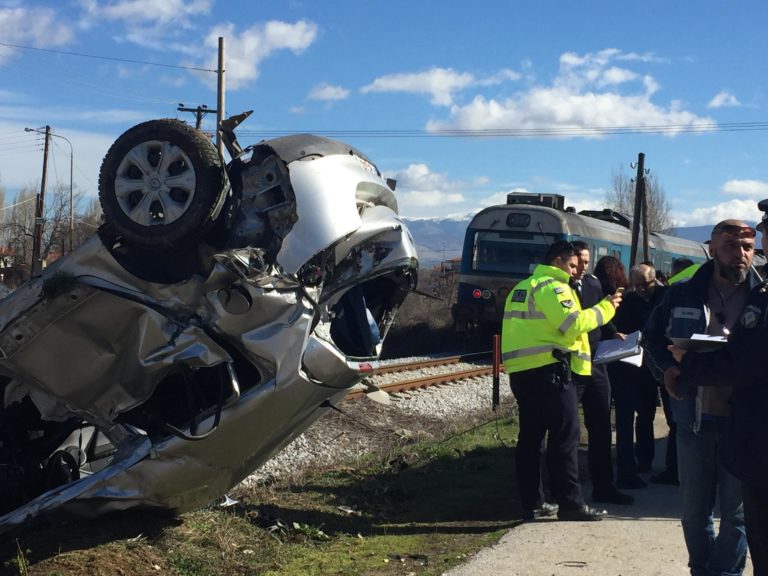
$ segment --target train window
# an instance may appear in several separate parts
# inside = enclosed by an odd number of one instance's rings
[[[508,213],[506,220],[507,226],[512,227],[527,227],[530,223],[531,218],[529,214],[521,213],[513,213]]]
[[[479,231],[475,233],[472,269],[476,271],[503,273],[520,276],[528,276],[537,264],[542,263],[549,245],[553,242],[553,235],[546,235],[518,232]]]

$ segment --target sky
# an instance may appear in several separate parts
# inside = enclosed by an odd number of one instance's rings
[[[217,38],[225,38],[225,116],[253,109],[253,114],[237,131],[243,146],[293,131],[316,133],[343,140],[365,153],[387,177],[396,178],[400,214],[414,218],[462,216],[504,201],[508,192],[559,193],[577,210],[603,208],[615,174],[634,175],[639,152],[667,197],[675,226],[699,226],[730,218],[759,221],[758,201],[768,197],[768,71],[766,67],[768,3],[753,1],[606,1],[426,0],[249,0],[0,0],[0,186],[6,189],[6,207],[22,187],[40,186],[43,155],[41,134],[24,130],[50,126],[53,134],[48,184],[69,186],[72,159],[74,185],[87,201],[98,196],[98,173],[103,157],[116,137],[135,124],[157,118],[180,118],[194,123],[194,114],[177,111],[178,106],[216,108]],[[203,127],[212,129],[216,115],[206,115]]]

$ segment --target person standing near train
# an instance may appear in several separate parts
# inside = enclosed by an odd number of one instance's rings
[[[768,280],[753,289],[725,347],[715,352],[707,353],[690,352],[674,346],[669,349],[679,364],[680,372],[677,381],[670,382],[670,394],[684,401],[684,393],[680,390],[691,388],[685,383],[694,383],[701,386],[734,386],[730,400],[731,410],[729,425],[724,436],[724,463],[729,472],[741,480],[743,497],[746,534],[755,576],[768,576],[768,427],[765,422],[768,411],[768,386],[764,372],[763,359],[768,347]],[[768,254],[768,236],[765,229],[768,218],[768,199],[759,202],[759,208],[764,211],[763,218],[757,228],[762,234],[762,251]],[[768,265],[763,269],[768,273]]]
[[[593,502],[627,505],[634,503],[634,497],[619,491],[614,483],[612,456],[611,399],[611,384],[606,365],[593,365],[589,376],[574,375],[578,396],[583,408],[585,426],[588,432],[588,462],[593,488],[592,498]],[[578,267],[571,283],[583,309],[597,304],[608,293],[615,293],[618,287],[626,287],[626,276],[620,270],[617,286],[605,294],[600,279],[588,272],[591,257],[589,247],[584,241],[573,241],[578,260]],[[601,337],[601,332],[608,324],[590,331],[588,337],[591,352],[593,356]]]
[[[609,368],[612,381],[616,383],[613,387],[616,417],[617,482],[620,487],[633,488],[644,488],[648,484],[637,474],[651,471],[655,453],[654,423],[658,395],[657,382],[644,359],[640,366],[615,361]],[[630,271],[630,291],[626,293],[621,307],[613,321],[618,332],[625,335],[642,329],[664,290],[657,282],[655,268],[649,262],[634,265]]]
[[[509,375],[511,388],[518,404],[520,425],[516,454],[516,472],[524,519],[532,520],[542,505],[540,460],[542,443],[547,436],[547,462],[553,494],[559,506],[557,514],[560,520],[586,521],[602,519],[604,512],[593,509],[584,503],[579,479],[577,450],[580,432],[576,391],[571,373],[587,376],[591,373],[591,358],[587,333],[611,320],[621,300],[621,294],[608,296],[592,307],[583,310],[569,283],[579,267],[577,253],[571,242],[557,241],[549,247],[543,264],[538,264],[531,276],[517,284],[507,297],[502,324],[502,360]]]
[[[745,565],[747,544],[745,534],[741,482],[721,465],[724,454],[723,436],[728,427],[730,387],[701,388],[696,381],[684,381],[680,392],[671,401],[671,409],[677,425],[678,470],[682,503],[682,525],[692,575],[740,575]],[[672,390],[678,381],[680,368],[668,348],[671,338],[688,338],[693,334],[726,335],[740,318],[748,292],[762,281],[751,267],[755,244],[755,230],[741,220],[725,220],[715,225],[711,234],[710,251],[712,259],[701,266],[688,281],[669,286],[659,304],[652,312],[643,332],[651,368],[660,374],[667,389]],[[715,531],[713,516],[715,495],[719,498],[720,518],[719,532]]]

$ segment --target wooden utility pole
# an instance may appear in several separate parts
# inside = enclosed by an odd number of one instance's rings
[[[47,177],[47,169],[50,135],[50,126],[46,125],[45,130],[44,152],[41,185],[36,204],[34,230],[31,270],[31,276],[39,275],[42,271],[42,264],[41,255],[44,219],[44,201]]]
[[[632,236],[630,256],[630,268],[636,264],[637,258],[640,225],[643,217],[645,198],[644,161],[644,153],[639,153],[638,158],[637,167],[636,186],[634,204],[633,219]],[[644,233],[644,237],[647,253],[647,237]]]
[[[195,108],[184,107],[184,103],[180,103],[178,107],[177,106],[177,111],[182,112],[190,112],[195,113],[196,117],[196,122],[195,129],[200,130],[202,126],[202,119],[205,114],[212,113],[217,113],[217,110],[210,109],[205,105],[199,105]]]
[[[221,136],[222,122],[225,117],[225,73],[224,66],[225,60],[224,45],[224,38],[219,36],[218,43],[217,98],[217,111],[216,134],[216,146],[222,159],[224,152],[224,144]]]

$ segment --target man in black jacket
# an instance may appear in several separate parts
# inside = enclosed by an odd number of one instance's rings
[[[755,576],[768,575],[768,426],[765,421],[768,414],[768,379],[765,374],[764,360],[768,345],[768,282],[762,282],[750,292],[745,307],[733,329],[725,347],[713,353],[689,353],[676,347],[670,349],[680,366],[679,386],[672,386],[670,392],[683,400],[691,383],[707,386],[732,386],[730,422],[724,437],[724,460],[727,470],[742,481],[746,533]],[[762,233],[762,245],[764,253],[768,253],[768,239],[765,228],[768,217],[768,199],[760,202],[759,206],[764,212],[763,220],[757,227]]]
[[[634,497],[619,491],[614,484],[611,450],[612,439],[610,415],[611,411],[611,386],[605,365],[593,365],[591,376],[574,376],[578,394],[583,407],[585,425],[588,432],[588,463],[593,487],[592,500],[599,503],[630,504],[634,503]],[[591,307],[604,298],[600,281],[594,276],[586,272],[590,262],[590,252],[587,244],[576,240],[573,244],[579,262],[576,275],[572,283],[583,308]],[[593,355],[600,339],[601,329],[599,328],[588,333],[590,348]]]
[[[612,381],[612,391],[615,404],[616,422],[617,482],[619,487],[636,488],[646,487],[645,481],[638,477],[636,473],[650,471],[654,456],[654,432],[653,423],[656,411],[657,383],[644,360],[640,367],[623,362],[616,362],[609,365],[609,374]],[[663,287],[657,284],[655,268],[649,263],[640,263],[630,270],[631,290],[626,294],[624,302],[612,322],[619,333],[628,334],[642,329],[663,292]],[[676,462],[674,469],[676,475]]]
[[[692,334],[726,335],[739,320],[749,291],[762,281],[751,267],[756,231],[741,220],[725,220],[715,226],[711,234],[710,251],[713,259],[702,265],[688,281],[668,287],[659,305],[653,310],[644,330],[644,340],[650,367],[658,372],[671,396],[671,409],[677,425],[678,470],[682,501],[682,527],[689,555],[689,565],[693,576],[728,575],[741,574],[746,561],[746,544],[741,484],[721,463],[726,450],[723,440],[728,421],[730,388],[701,388],[696,381],[683,380],[681,393],[671,391],[677,384],[680,368],[668,348],[671,338],[690,338]],[[719,532],[715,530],[713,515],[715,493],[719,499],[720,517]]]

